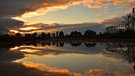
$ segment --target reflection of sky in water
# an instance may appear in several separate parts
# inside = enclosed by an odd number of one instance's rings
[[[16,60],[13,62],[21,63],[26,66],[32,67],[32,65],[36,65],[37,66],[33,68],[35,68],[46,71],[53,72],[62,72],[71,73],[70,76],[73,72],[73,75],[78,75],[82,74],[86,75],[86,76],[90,74],[91,75],[99,75],[103,76],[104,75],[108,76],[109,75],[114,76],[115,74],[120,75],[135,75],[134,73],[135,73],[131,65],[130,67],[129,64],[123,61],[122,57],[117,53],[113,52],[110,52],[105,50],[107,46],[105,45],[101,45],[97,44],[96,46],[92,47],[85,47],[83,43],[82,45],[75,47],[70,47],[72,46],[68,44],[62,47],[50,46],[40,46],[42,45],[34,46],[25,46],[25,45],[18,47],[20,48],[15,49],[11,48],[14,50],[19,50],[24,53],[26,57],[18,60]],[[42,64],[38,66],[37,64]]]

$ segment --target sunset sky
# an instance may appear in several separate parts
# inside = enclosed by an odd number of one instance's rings
[[[18,33],[16,32],[24,33],[43,32],[50,32],[63,31],[67,33],[72,31],[73,30],[84,32],[84,31],[90,29],[99,32],[103,32],[105,31],[105,27],[114,25],[112,26],[118,25],[118,24],[122,19],[121,17],[131,12],[132,8],[135,7],[135,0],[0,0],[0,10],[1,8],[0,15],[0,34],[11,32],[9,33]]]

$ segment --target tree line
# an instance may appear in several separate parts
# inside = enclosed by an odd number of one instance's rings
[[[69,34],[66,34],[62,31],[58,31],[54,33],[47,33],[43,32],[39,34],[39,33],[36,32],[31,34],[24,34],[24,35],[20,33],[16,33],[13,35],[8,34],[0,35],[0,41],[13,41],[11,42],[18,41],[22,41],[37,40],[42,40],[54,38],[59,38],[57,39],[64,38],[95,38],[97,35],[95,31],[90,30],[86,30],[84,34],[82,34],[82,33],[77,31],[73,31]]]
[[[18,41],[27,41],[40,40],[55,39],[68,39],[66,40],[71,39],[99,39],[114,38],[135,38],[135,31],[133,30],[128,30],[124,31],[120,30],[116,33],[110,33],[106,32],[102,33],[100,32],[98,35],[95,31],[91,30],[86,30],[83,35],[81,32],[77,31],[73,31],[69,34],[65,34],[63,31],[59,31],[58,33],[58,31],[54,33],[47,33],[43,32],[39,34],[39,33],[36,32],[31,34],[24,34],[24,35],[20,33],[17,33],[13,35],[8,34],[2,35],[0,35],[0,39],[1,43],[3,41],[11,42]]]

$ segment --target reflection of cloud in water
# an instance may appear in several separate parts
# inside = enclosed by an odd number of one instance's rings
[[[134,76],[134,74],[135,76],[134,71],[131,70],[132,69],[124,68],[119,68],[117,69],[121,71],[111,71],[107,69],[103,68],[105,69],[91,69],[86,72],[83,74],[74,72],[70,72],[68,69],[64,69],[52,68],[43,64],[34,63],[30,62],[25,62],[21,63],[21,64],[28,68],[35,68],[39,70],[43,73],[48,76],[57,76],[55,75],[60,76],[128,76],[126,75],[130,76]],[[130,71],[130,74],[129,72]]]
[[[132,47],[129,48],[124,46],[117,46],[113,48],[111,45],[111,49],[115,49],[116,50],[111,50],[111,51],[106,50],[106,45],[102,44],[102,45],[97,44],[92,47],[85,47],[86,45],[88,46],[92,46],[88,44],[82,44],[76,47],[72,47],[71,44],[68,43],[63,45],[65,46],[59,47],[55,45],[47,45],[43,46],[39,44],[36,46],[28,45],[30,46],[24,45],[8,49],[2,48],[0,48],[1,49],[0,54],[0,60],[3,61],[11,61],[15,60],[13,61],[21,64],[18,65],[23,65],[24,68],[24,65],[26,70],[26,68],[28,69],[32,68],[37,70],[38,71],[47,75],[69,76],[83,76],[81,75],[88,76],[102,76],[106,75],[111,76],[117,76],[121,75],[124,76],[131,75],[129,76],[135,75],[131,67],[130,67],[123,62],[121,62],[121,59],[125,58],[121,56],[121,52],[122,54],[126,49],[131,50],[134,48]],[[117,53],[117,51],[116,49],[121,49],[123,50]],[[127,51],[129,52],[133,52],[135,51]],[[127,56],[129,55],[125,54],[123,54]],[[74,45],[79,45],[77,44],[76,44]],[[132,55],[130,53],[128,54]],[[20,58],[22,58],[24,59],[20,59]],[[76,67],[77,69],[77,70],[75,69]],[[124,70],[123,70],[121,69],[126,69]],[[125,70],[127,70],[129,71],[125,71]],[[110,50],[110,48],[108,49]],[[25,58],[23,58],[24,56]],[[115,63],[114,61],[115,59]],[[38,76],[40,76],[39,74]],[[21,60],[18,60],[19,59]]]
[[[36,53],[40,52],[40,50],[36,50],[30,49],[23,49],[19,51],[31,53]]]
[[[81,74],[77,73],[73,73],[68,70],[69,69],[64,69],[52,68],[48,66],[47,66],[44,64],[35,63],[29,62],[22,62],[21,64],[28,68],[35,68],[39,70],[43,73],[44,73],[45,76],[81,76]],[[15,62],[20,63],[18,61]]]
[[[120,70],[117,70],[117,68],[127,68],[129,69],[127,73],[126,71],[127,75],[131,73],[131,70],[134,75],[133,69],[132,71],[132,68],[127,65],[126,65],[122,62],[115,62],[109,59],[103,58],[98,57],[98,55],[94,55],[88,56],[90,55],[70,54],[61,54],[50,58],[51,57],[47,58],[42,56],[35,56],[37,55],[27,57],[27,58],[22,59],[16,62],[26,63],[29,64],[29,62],[44,64],[45,66],[46,67],[53,68],[54,71],[54,69],[57,70],[66,69],[71,72],[73,73],[86,74],[86,76],[88,75],[89,76],[89,73],[86,73],[87,71],[95,69],[105,70],[109,71],[107,73],[103,71],[104,73],[104,75],[108,73],[109,72],[111,73],[112,71],[112,74],[115,74],[117,71],[121,73],[121,74],[125,74],[126,73]],[[98,75],[94,75],[96,76],[100,76],[100,74]],[[101,63],[99,62],[100,60],[101,62]]]
[[[106,48],[102,46],[104,45],[97,45],[94,47],[89,48],[85,47],[84,46],[86,45],[81,45],[77,47],[73,47],[68,44],[67,45],[63,47],[51,46],[40,46],[42,45],[34,46],[30,45],[32,46],[26,46],[24,45],[14,50],[20,50],[20,51],[25,53],[26,54],[32,54],[39,55],[54,54],[55,55],[67,53],[71,53],[84,54],[95,54],[102,53],[105,49]],[[14,49],[13,47],[12,49]]]
[[[113,61],[118,61],[123,58],[118,54],[116,53],[105,53],[107,52],[99,54],[99,57],[104,58],[111,59]]]

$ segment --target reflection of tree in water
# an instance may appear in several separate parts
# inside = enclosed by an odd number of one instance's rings
[[[29,45],[37,46],[39,44],[35,41],[30,42],[32,41],[27,41],[22,44]]]
[[[92,47],[96,46],[96,43],[84,43],[86,47]]]
[[[82,43],[76,42],[71,42],[71,44],[70,42],[71,46],[76,47],[82,45]]]
[[[45,45],[50,46],[52,45],[53,46],[60,47],[64,47],[65,42],[61,42],[54,41],[50,42],[41,42],[39,43],[43,46],[47,46]],[[80,42],[70,42],[69,44],[74,47],[76,47],[82,45]]]
[[[61,42],[59,43],[60,47],[63,47],[65,45],[63,44],[65,43]]]
[[[43,46],[50,46],[52,44],[49,42],[45,42],[43,41],[38,44],[41,44]]]
[[[52,46],[50,45],[58,47],[63,47],[64,46],[64,42],[47,42],[43,41],[38,44],[41,44],[43,46]]]
[[[53,46],[60,47],[64,47],[65,44],[69,44],[73,47],[77,47],[81,45],[82,45],[82,43],[87,47],[92,47],[96,45],[96,43],[92,42],[76,42],[72,41],[74,42],[62,41],[26,41],[24,42],[10,43],[0,44],[0,47],[12,47],[24,45],[29,45],[27,46],[31,45],[36,46],[40,45],[45,46]]]
[[[69,43],[72,47],[77,47],[83,44],[80,42],[57,42],[53,41],[55,42],[41,42],[40,44],[43,46],[48,45],[48,46],[52,45],[58,47],[63,47],[65,43]],[[86,47],[92,47],[96,46],[96,43],[95,43],[88,42],[84,43]]]
[[[120,54],[122,56],[123,60],[127,62],[131,65],[133,65],[134,71],[135,69],[135,45],[107,45],[109,46],[105,49],[108,51],[112,52],[116,52]]]

